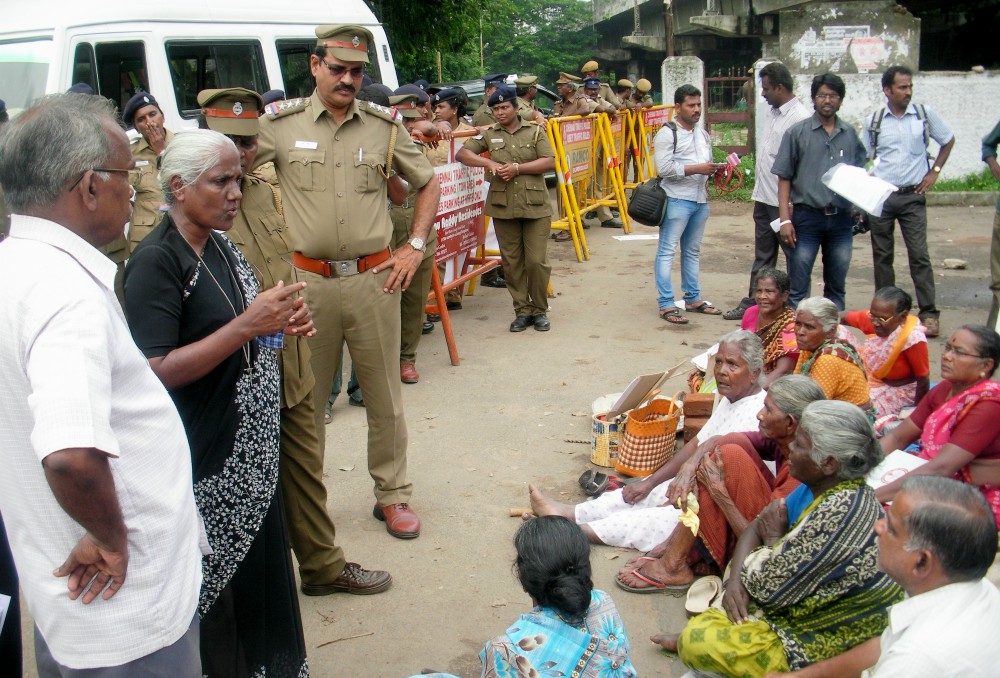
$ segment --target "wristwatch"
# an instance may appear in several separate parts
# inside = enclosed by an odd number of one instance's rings
[[[424,240],[417,237],[409,239],[408,243],[413,249],[422,252],[426,252],[426,244]]]
[[[936,165],[932,168],[934,172],[939,174],[942,170],[942,167]]]

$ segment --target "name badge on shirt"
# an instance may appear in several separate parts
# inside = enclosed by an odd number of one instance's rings
[[[312,141],[307,141],[297,140],[295,143],[295,148],[302,149],[314,150],[318,149],[318,142]]]
[[[150,165],[149,161],[145,160],[137,160],[135,164],[137,168],[138,167],[144,167]]]
[[[490,142],[497,144],[503,144],[505,139],[501,138],[494,138],[489,140],[492,141]]]

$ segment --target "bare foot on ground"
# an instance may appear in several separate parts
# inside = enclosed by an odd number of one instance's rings
[[[532,510],[536,516],[544,516],[555,515],[564,517],[571,520],[575,520],[575,508],[572,506],[552,501],[533,485],[529,484],[529,499]]]
[[[671,652],[677,652],[679,634],[657,634],[649,637],[651,641],[656,644]]]

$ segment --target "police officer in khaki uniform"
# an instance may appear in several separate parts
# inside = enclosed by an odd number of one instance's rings
[[[534,102],[537,95],[537,76],[528,74],[518,76],[515,81],[515,87],[520,109],[522,105],[521,102],[533,110],[539,110]]]
[[[430,228],[423,259],[414,276],[410,285],[402,294],[400,301],[401,318],[400,375],[402,383],[414,384],[420,380],[415,367],[417,349],[421,338],[425,306],[431,283],[437,240],[436,229]],[[419,95],[407,89],[411,85],[398,88],[389,101],[403,118],[403,124],[407,131],[422,136],[425,131],[437,132],[436,128],[425,118]],[[409,184],[404,201],[399,204],[391,203],[389,208],[393,229],[393,246],[398,249],[409,241],[417,190]],[[422,152],[427,156],[427,148],[422,144],[418,144]],[[417,132],[417,126],[422,124],[426,127]]]
[[[630,80],[622,78],[617,82],[616,93],[620,100],[619,110],[633,109],[631,98],[632,91],[634,90],[635,85]]]
[[[609,103],[617,109],[622,104],[619,98],[613,91],[608,83],[600,81],[600,97]],[[584,79],[593,78],[600,80],[600,70],[598,62],[592,60],[585,63],[581,69]]]
[[[473,115],[472,124],[476,127],[484,127],[496,123],[492,109],[488,104],[489,99],[498,86],[504,85],[509,74],[501,73],[495,73],[484,76],[485,89],[483,102]],[[520,118],[525,121],[544,122],[544,116],[522,100],[516,103],[517,112]]]
[[[545,131],[537,124],[524,122],[518,118],[515,106],[516,92],[508,86],[499,86],[488,100],[497,121],[479,136],[469,139],[456,155],[458,161],[470,166],[484,167],[490,184],[485,211],[491,216],[502,255],[507,287],[512,297],[516,316],[510,327],[510,332],[521,332],[533,325],[537,331],[549,331],[547,291],[550,272],[546,251],[551,224],[551,205],[543,174],[554,169],[554,154]],[[489,160],[479,155],[488,150],[490,154]]]
[[[602,94],[601,82],[595,77],[588,77],[583,80],[585,97],[595,106],[595,112],[616,116],[618,111],[614,104],[604,98]],[[604,160],[602,147],[598,147],[595,162],[598,169],[592,175],[592,182],[596,192],[605,195],[611,192],[607,170],[607,165]],[[584,215],[588,218],[597,218],[604,228],[623,228],[621,220],[615,217],[608,206],[600,205]]]
[[[639,104],[641,108],[651,108],[654,104],[653,98],[649,93],[653,85],[648,79],[642,78],[636,82],[636,86],[632,93],[632,101]]]
[[[138,140],[132,143],[131,150],[137,169],[141,170],[140,178],[134,187],[136,194],[129,231],[129,254],[162,220],[161,206],[165,202],[157,180],[157,158],[163,152],[173,136],[171,132],[164,128],[164,116],[155,98],[150,93],[140,92],[129,99],[123,111],[123,120],[127,126],[134,127],[141,136]]]
[[[583,93],[579,91],[579,80],[565,73],[560,73],[560,78],[556,81],[557,91],[561,99],[554,104],[553,114],[557,116],[588,115],[596,110],[596,105],[585,97]]]
[[[322,417],[345,339],[364,395],[368,422],[368,466],[375,483],[376,504],[372,514],[386,522],[389,533],[402,539],[419,536],[420,520],[408,504],[413,488],[407,477],[407,434],[401,394],[399,363],[400,339],[400,288],[408,288],[424,257],[425,244],[435,217],[440,190],[431,165],[416,146],[407,140],[407,133],[392,110],[355,99],[363,77],[372,35],[363,26],[327,25],[316,28],[318,43],[309,59],[316,88],[309,98],[271,104],[261,122],[257,163],[273,161],[281,184],[284,213],[294,247],[293,263],[308,286],[304,294],[313,312],[317,335],[310,342],[313,369],[317,382],[314,393],[318,429],[322,430]],[[393,169],[417,188],[410,241],[395,251],[390,250],[392,226],[386,206],[388,176]]]
[[[292,546],[298,562],[303,594],[324,595],[340,592],[359,594],[378,593],[390,587],[392,580],[387,572],[366,570],[355,563],[347,563],[342,550],[335,542],[335,527],[326,508],[327,492],[323,480],[323,457],[318,438],[312,393],[315,382],[310,365],[310,352],[306,340],[299,336],[285,335],[283,348],[277,354],[282,377],[280,424],[280,477],[286,521]],[[227,235],[239,248],[253,269],[262,289],[269,289],[280,281],[297,282],[297,275],[291,264],[292,253],[290,239],[281,211],[279,190],[261,178],[247,173],[257,156],[258,117],[264,102],[256,92],[240,88],[202,90],[197,99],[202,108],[199,126],[226,134],[237,146],[244,175],[241,184],[242,197],[239,213]]]

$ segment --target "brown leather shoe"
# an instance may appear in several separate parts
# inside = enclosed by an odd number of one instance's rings
[[[411,363],[401,363],[400,366],[401,382],[409,384],[414,384],[419,382],[419,375],[415,369],[415,365]]]
[[[366,570],[356,563],[348,562],[340,575],[331,584],[313,584],[303,583],[301,589],[303,594],[311,596],[323,596],[335,593],[347,593],[357,595],[367,595],[379,593],[389,588],[392,583],[392,577],[388,572],[377,570]]]
[[[406,502],[382,506],[376,505],[373,510],[373,516],[379,520],[386,522],[387,532],[393,536],[402,539],[410,539],[418,537],[420,533],[420,520]]]
[[[921,319],[921,323],[925,326],[925,334],[927,338],[934,338],[939,336],[940,330],[939,318],[929,316]]]

